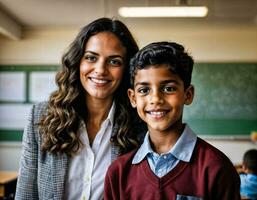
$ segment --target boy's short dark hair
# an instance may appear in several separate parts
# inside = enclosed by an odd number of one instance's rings
[[[161,64],[167,64],[169,70],[173,73],[177,74],[182,80],[184,84],[185,89],[189,87],[191,83],[191,79],[193,67],[194,62],[192,57],[186,52],[183,46],[177,43],[171,42],[154,42],[146,46],[136,53],[130,62],[130,83],[132,88],[134,85],[134,81],[137,70],[141,70],[150,66],[157,66]]]
[[[249,170],[251,170],[256,176],[257,174],[257,149],[251,149],[247,151],[246,151],[243,157],[243,162]]]

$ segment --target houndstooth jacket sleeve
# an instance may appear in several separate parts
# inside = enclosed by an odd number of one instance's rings
[[[33,106],[30,114],[28,119],[28,123],[24,130],[22,146],[22,153],[20,161],[20,166],[17,185],[15,199],[20,200],[46,200],[53,199],[57,200],[61,199],[64,193],[64,189],[65,177],[67,173],[68,167],[68,158],[65,154],[63,155],[55,155],[44,152],[41,151],[41,146],[42,140],[39,133],[38,127],[38,123],[42,115],[46,113],[47,103],[43,102]]]

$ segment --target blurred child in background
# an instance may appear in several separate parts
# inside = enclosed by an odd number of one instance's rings
[[[242,165],[243,173],[240,174],[241,184],[240,188],[240,192],[242,197],[248,197],[248,198],[256,200],[257,198],[257,149],[251,149],[247,151],[246,151],[243,157],[243,163]]]

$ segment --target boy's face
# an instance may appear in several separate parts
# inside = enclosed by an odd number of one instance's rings
[[[136,108],[138,113],[142,120],[143,120],[147,123],[149,131],[156,131],[163,132],[168,131],[175,127],[182,126],[182,116],[184,104],[189,105],[193,101],[194,90],[193,86],[191,86],[185,90],[183,82],[178,75],[172,73],[168,70],[167,65],[163,64],[156,67],[151,67],[146,69],[138,70],[135,76],[134,89],[129,89],[128,94],[131,103],[134,108]]]

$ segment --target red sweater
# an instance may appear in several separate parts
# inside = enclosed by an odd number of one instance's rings
[[[163,177],[159,178],[151,171],[146,158],[140,163],[135,165],[131,163],[136,151],[133,151],[122,156],[113,162],[109,168],[105,179],[104,198],[106,200],[176,200],[177,195],[198,197],[207,200],[240,200],[240,179],[234,167],[228,158],[220,151],[203,140],[198,138],[190,163],[180,161],[176,167]],[[188,198],[179,198],[183,200]]]

